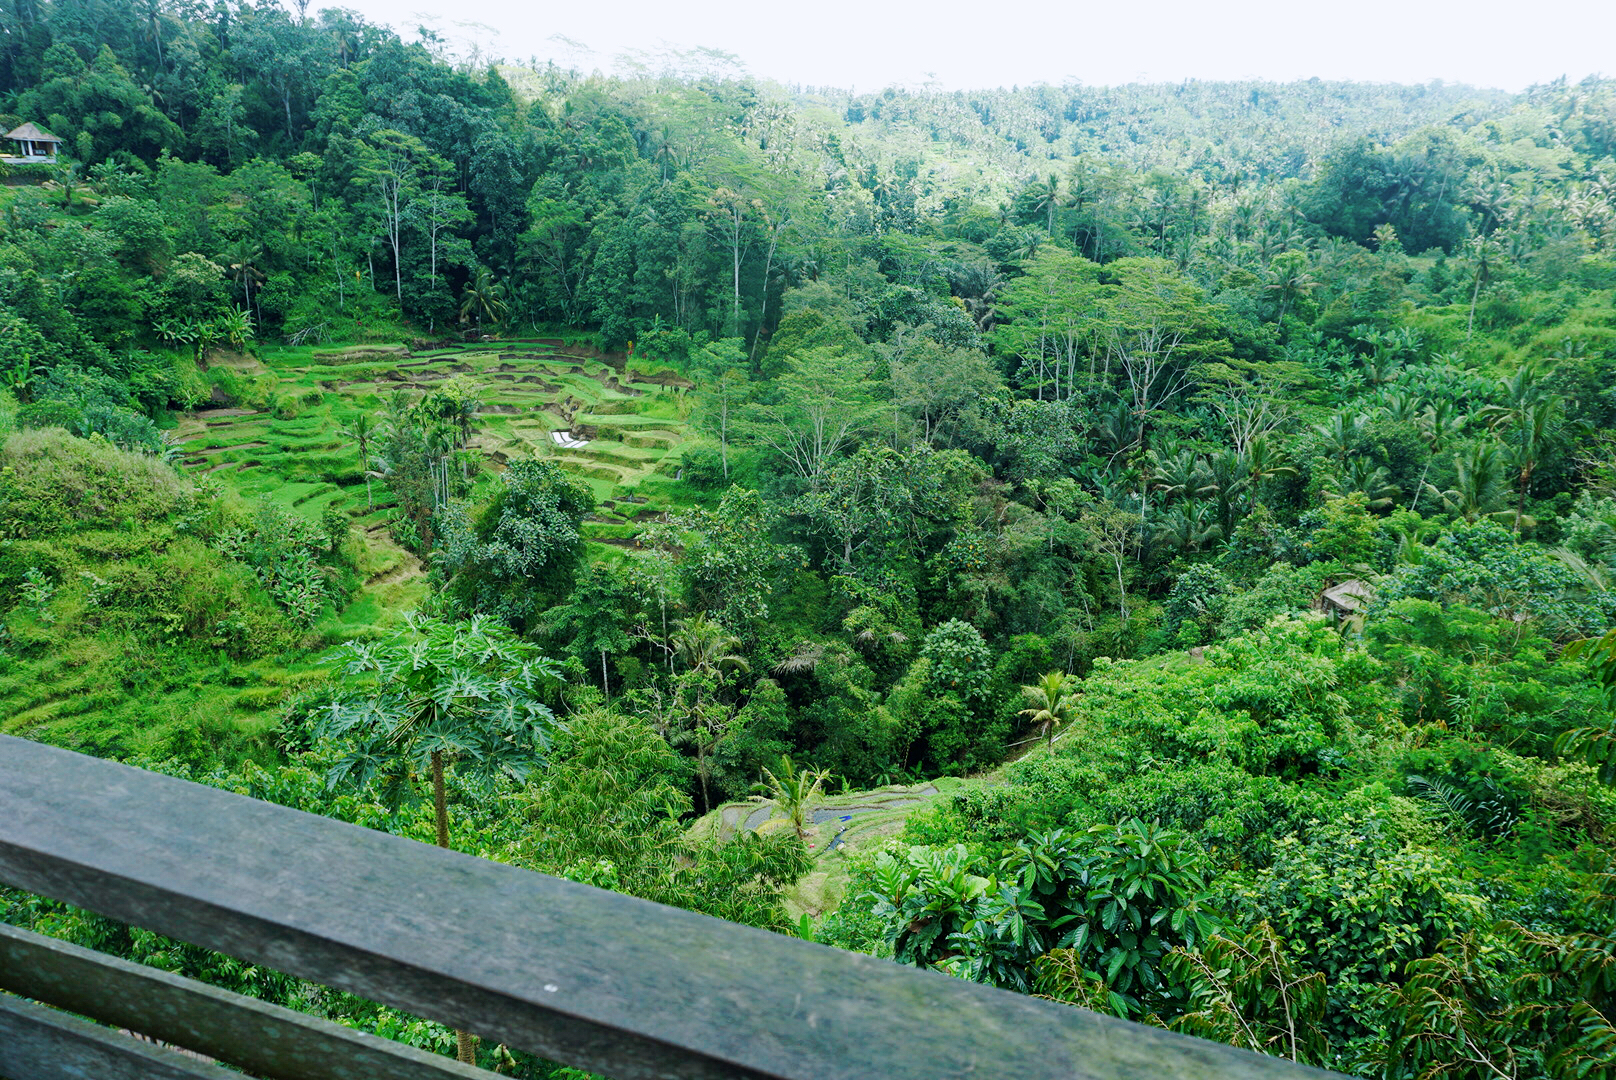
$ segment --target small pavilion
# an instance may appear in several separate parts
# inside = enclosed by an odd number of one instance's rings
[[[5,139],[10,142],[9,152],[0,153],[0,157],[10,161],[51,164],[56,162],[59,148],[63,140],[28,121],[6,134]]]

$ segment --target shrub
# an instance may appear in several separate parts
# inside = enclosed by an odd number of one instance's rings
[[[50,536],[77,528],[125,528],[136,522],[151,522],[179,511],[192,499],[193,488],[168,465],[148,455],[121,450],[102,440],[77,438],[60,429],[22,430],[5,439],[0,455],[0,536],[19,538]]]

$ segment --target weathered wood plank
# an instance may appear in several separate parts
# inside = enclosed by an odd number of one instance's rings
[[[339,988],[621,1080],[645,1078],[768,1077],[790,1080],[889,1080],[1003,1076],[1029,1080],[1202,1080],[1323,1076],[1292,1063],[716,920],[18,739],[0,736],[0,880],[140,926]]]
[[[23,999],[0,995],[0,1076],[8,1080],[228,1080],[235,1075],[215,1065],[195,1062],[172,1050],[140,1042],[118,1032]]]
[[[0,923],[0,989],[200,1053],[276,1080],[495,1080],[492,1073],[271,1004]]]

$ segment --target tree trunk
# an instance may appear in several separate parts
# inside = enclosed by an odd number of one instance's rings
[[[769,280],[772,269],[772,262],[778,246],[779,234],[784,224],[783,220],[771,236],[763,277],[759,328],[755,332],[749,359],[750,364],[755,371],[757,367],[757,352],[763,328],[766,321]]]
[[[1518,537],[1521,531],[1524,515],[1524,508],[1530,485],[1531,477],[1535,463],[1529,463],[1521,469],[1519,479],[1519,489],[1517,505],[1517,514],[1513,529]]]
[[[437,845],[446,849],[450,848],[449,838],[442,750],[433,750],[430,759],[432,778]]]
[[[600,650],[602,674],[602,680],[603,692],[609,700],[609,687],[607,661],[607,653],[605,649]]]
[[[446,804],[443,755],[441,750],[433,750],[430,757],[437,845],[445,849],[450,848]],[[475,1064],[475,1038],[470,1033],[456,1029],[457,1060],[466,1064]]]

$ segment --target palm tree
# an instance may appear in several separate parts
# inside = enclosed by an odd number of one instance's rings
[[[1427,484],[1425,490],[1440,501],[1444,510],[1472,523],[1485,517],[1497,520],[1514,517],[1524,525],[1536,525],[1534,520],[1519,517],[1516,512],[1499,505],[1504,501],[1506,460],[1499,446],[1478,443],[1466,454],[1455,455],[1455,487],[1439,492],[1433,485]]]
[[[232,245],[223,255],[229,276],[243,287],[244,308],[253,309],[253,287],[265,280],[265,275],[259,267],[266,253],[262,244],[250,238],[243,237]]]
[[[1052,744],[1055,730],[1069,722],[1076,708],[1076,696],[1075,682],[1067,672],[1053,671],[1042,676],[1033,684],[1020,687],[1030,706],[1018,715],[1026,716],[1032,724],[1038,727],[1046,739],[1046,744]]]
[[[1499,383],[1504,403],[1485,406],[1480,413],[1489,418],[1494,432],[1504,432],[1506,459],[1516,472],[1517,502],[1515,529],[1519,533],[1525,518],[1524,507],[1533,475],[1545,452],[1558,437],[1561,401],[1539,383],[1540,373],[1534,365],[1526,364]]]
[[[396,432],[409,423],[414,401],[409,392],[402,388],[397,388],[390,393],[383,404],[387,427]]]
[[[1440,450],[1445,443],[1459,435],[1470,420],[1470,416],[1462,411],[1452,398],[1442,396],[1431,401],[1416,419],[1427,443],[1433,451]]]
[[[1484,283],[1488,281],[1503,255],[1502,247],[1490,237],[1479,236],[1472,239],[1466,246],[1468,258],[1474,283],[1467,324],[1466,342],[1471,339],[1475,312],[1480,290]]]
[[[770,818],[757,829],[760,833],[789,825],[802,843],[807,844],[807,830],[812,802],[821,794],[824,782],[831,776],[828,770],[797,769],[789,756],[781,755],[777,773],[765,767],[761,770],[765,779],[753,787],[755,799],[770,805],[784,815],[783,819]]]
[[[475,322],[479,327],[486,323],[491,326],[498,326],[508,311],[505,287],[495,280],[491,272],[485,267],[479,266],[474,276],[464,287],[459,314],[462,322]]]
[[[1349,417],[1344,412],[1335,412],[1327,423],[1315,425],[1314,431],[1322,437],[1325,448],[1335,457],[1343,459],[1351,455],[1356,448],[1367,418],[1361,415]]]
[[[1498,225],[1505,220],[1514,201],[1513,193],[1500,171],[1495,166],[1484,179],[1473,180],[1462,189],[1461,197],[1483,214],[1482,235],[1490,235]]]
[[[1238,509],[1250,484],[1247,462],[1238,454],[1230,450],[1221,450],[1206,458],[1206,483],[1202,490],[1214,497],[1217,505],[1220,534],[1227,536],[1232,534]]]
[[[1343,496],[1357,491],[1367,496],[1369,509],[1376,510],[1390,509],[1402,489],[1391,482],[1390,474],[1385,466],[1377,465],[1370,459],[1361,455],[1356,455],[1341,461],[1332,477],[1335,494]]]
[[[1034,209],[1045,211],[1047,215],[1047,231],[1052,239],[1055,234],[1055,217],[1061,203],[1060,181],[1056,175],[1052,173],[1048,177],[1047,181],[1033,186]]]
[[[1417,395],[1405,392],[1391,392],[1384,395],[1377,411],[1387,419],[1400,423],[1418,423],[1423,402]]]
[[[672,641],[674,656],[691,672],[720,677],[732,672],[744,673],[750,670],[748,662],[738,653],[741,643],[739,638],[729,633],[722,625],[702,614],[696,614],[679,622]]]
[[[458,446],[458,430],[453,424],[439,421],[426,424],[423,433],[423,445],[434,463],[434,483],[433,507],[436,511],[447,505],[450,499],[450,462]]]
[[[364,473],[367,492],[367,509],[374,509],[370,480],[373,474],[368,468],[370,461],[370,444],[376,433],[374,422],[369,413],[361,412],[340,429],[339,433],[354,440],[359,449],[361,468]]]
[[[1558,423],[1561,406],[1559,399],[1551,398],[1530,404],[1517,418],[1509,437],[1505,453],[1507,461],[1516,472],[1517,505],[1514,529],[1518,533],[1527,521],[1524,508],[1530,489],[1533,475],[1544,454],[1558,436]]]
[[[142,18],[142,39],[152,42],[154,46],[158,68],[166,72],[162,35],[162,9],[159,0],[145,0],[139,13]]]
[[[1251,439],[1242,457],[1249,480],[1253,490],[1265,479],[1283,476],[1298,476],[1298,469],[1281,463],[1280,451],[1267,435],[1258,435]]]
[[[1181,449],[1169,456],[1154,450],[1150,451],[1150,472],[1153,478],[1153,487],[1170,499],[1193,499],[1202,494],[1206,481],[1204,466],[1193,450]]]
[[[1270,279],[1264,288],[1276,296],[1279,302],[1275,321],[1282,324],[1290,306],[1322,286],[1309,272],[1307,255],[1299,251],[1285,251],[1272,260],[1269,272]]]
[[[1212,508],[1206,502],[1178,502],[1156,518],[1153,528],[1153,539],[1179,551],[1199,551],[1206,543],[1218,539],[1222,534],[1221,528],[1213,518]]]

